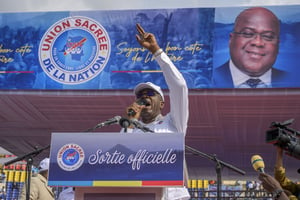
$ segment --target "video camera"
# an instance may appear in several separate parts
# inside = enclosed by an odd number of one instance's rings
[[[295,119],[291,119],[281,123],[279,122],[272,122],[270,127],[271,129],[266,132],[266,142],[278,146],[284,150],[285,150],[287,154],[298,159],[300,159],[300,137],[299,139],[300,133],[297,131],[287,127],[289,125],[291,125],[294,120]]]

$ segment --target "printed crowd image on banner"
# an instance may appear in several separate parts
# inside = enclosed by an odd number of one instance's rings
[[[253,11],[256,18],[247,17],[248,21],[235,25],[235,18],[246,8],[242,7],[227,8],[197,8],[101,11],[51,12],[0,13],[1,26],[0,57],[0,89],[128,89],[132,89],[139,82],[151,81],[165,89],[167,88],[162,72],[150,52],[139,45],[135,37],[137,33],[135,25],[139,22],[146,31],[154,34],[160,46],[167,54],[183,75],[190,89],[207,88],[244,88],[244,81],[250,77],[255,79],[255,87],[299,87],[300,81],[296,76],[299,72],[297,59],[300,55],[298,48],[300,41],[300,6],[275,6],[266,8],[274,13],[273,19],[270,14],[260,20],[259,16],[266,15],[261,11]],[[255,20],[262,21],[263,26],[257,27],[250,24]],[[246,67],[242,66],[244,56],[248,58]],[[276,25],[276,16],[279,20],[280,30]]]

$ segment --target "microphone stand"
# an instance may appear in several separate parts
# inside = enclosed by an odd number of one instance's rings
[[[45,147],[40,149],[37,149],[31,152],[20,157],[18,157],[3,164],[6,166],[19,161],[26,160],[26,169],[27,173],[26,182],[26,200],[29,200],[30,198],[30,187],[31,173],[33,162],[33,157],[35,157],[43,151],[49,148],[51,146],[49,145]]]
[[[132,124],[135,126],[133,127],[140,129],[144,132],[151,132],[153,133],[154,131],[150,129],[149,128],[142,125],[139,121],[134,119],[135,120],[130,120],[126,118],[121,117],[119,121],[119,125],[123,128],[124,128],[124,132],[126,133],[127,132],[127,128]],[[95,130],[95,129],[103,127],[101,124],[97,124],[97,125],[93,127],[86,130],[84,131],[86,132],[90,132]]]
[[[211,160],[215,162],[216,163],[216,167],[215,167],[217,175],[217,199],[220,200],[221,198],[221,180],[222,182],[221,173],[222,167],[224,167],[224,166],[242,175],[245,175],[245,172],[225,162],[218,159],[215,154],[213,155],[209,155],[199,151],[187,145],[185,145],[185,149],[189,151],[195,155],[201,156]]]
[[[83,132],[90,132],[96,130],[97,128],[101,128],[105,126],[111,125],[119,123],[120,120],[122,119],[121,116],[115,116],[114,118],[107,120],[98,124],[93,127],[86,130]]]
[[[150,132],[154,133],[154,131],[147,127],[142,125],[139,121],[134,119],[135,120],[131,120],[131,122],[136,128],[140,129],[144,132]]]
[[[91,132],[97,129],[98,128],[100,127],[97,125],[96,126],[89,128],[86,130],[83,131],[86,132]]]
[[[97,128],[101,128],[104,127],[100,124],[102,123],[98,124],[93,127],[89,128],[83,131],[86,132],[91,132],[97,129]]]
[[[127,118],[120,117],[119,121],[118,122],[118,123],[107,124],[109,125],[118,124],[123,128],[124,128],[124,132],[127,132],[127,129],[131,123]],[[95,126],[91,128],[89,128],[83,132],[91,132],[99,128],[100,128],[104,127],[103,123],[100,123]]]

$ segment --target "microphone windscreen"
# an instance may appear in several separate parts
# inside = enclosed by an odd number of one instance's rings
[[[257,155],[253,155],[251,159],[251,162],[253,167],[256,171],[260,171],[260,170],[265,168],[264,162],[261,156]]]
[[[140,105],[150,106],[148,105],[150,105],[147,100],[146,100],[142,98],[140,99],[136,102]]]

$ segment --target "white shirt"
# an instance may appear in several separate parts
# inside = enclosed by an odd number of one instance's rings
[[[166,116],[162,117],[163,116],[158,116],[156,120],[152,123],[146,124],[140,121],[141,124],[149,128],[156,133],[167,132],[176,132],[186,134],[187,125],[189,113],[188,98],[188,89],[185,80],[182,75],[171,61],[168,56],[164,53],[163,53],[156,57],[156,61],[157,61],[161,68],[167,84],[169,89],[170,103],[170,112]],[[128,128],[127,132],[131,133],[131,132],[135,133],[144,132],[141,130],[136,128],[132,130]]]
[[[246,87],[245,83],[248,79],[253,78],[253,77],[249,76],[238,69],[230,59],[229,65],[232,79],[233,79],[234,88],[247,88],[247,85]],[[259,87],[267,88],[271,87],[271,77],[272,71],[270,68],[268,71],[261,76],[259,77],[254,77],[259,79],[262,81],[262,82]]]
[[[58,200],[74,200],[75,198],[75,194],[73,193],[75,193],[72,187],[68,187],[68,188],[63,190],[59,195]]]
[[[170,112],[165,116],[158,116],[154,122],[147,124],[145,124],[140,121],[140,123],[156,133],[171,132],[177,132],[186,135],[186,132],[189,114],[188,95],[188,89],[184,78],[170,59],[164,52],[155,58],[159,65],[162,71],[167,84],[169,89],[170,103]],[[187,188],[173,188],[167,187],[164,193],[164,200],[186,200],[191,199]],[[132,130],[128,129],[127,128],[127,132],[139,133],[144,131],[136,128]],[[184,167],[186,179],[188,179],[186,166]]]

